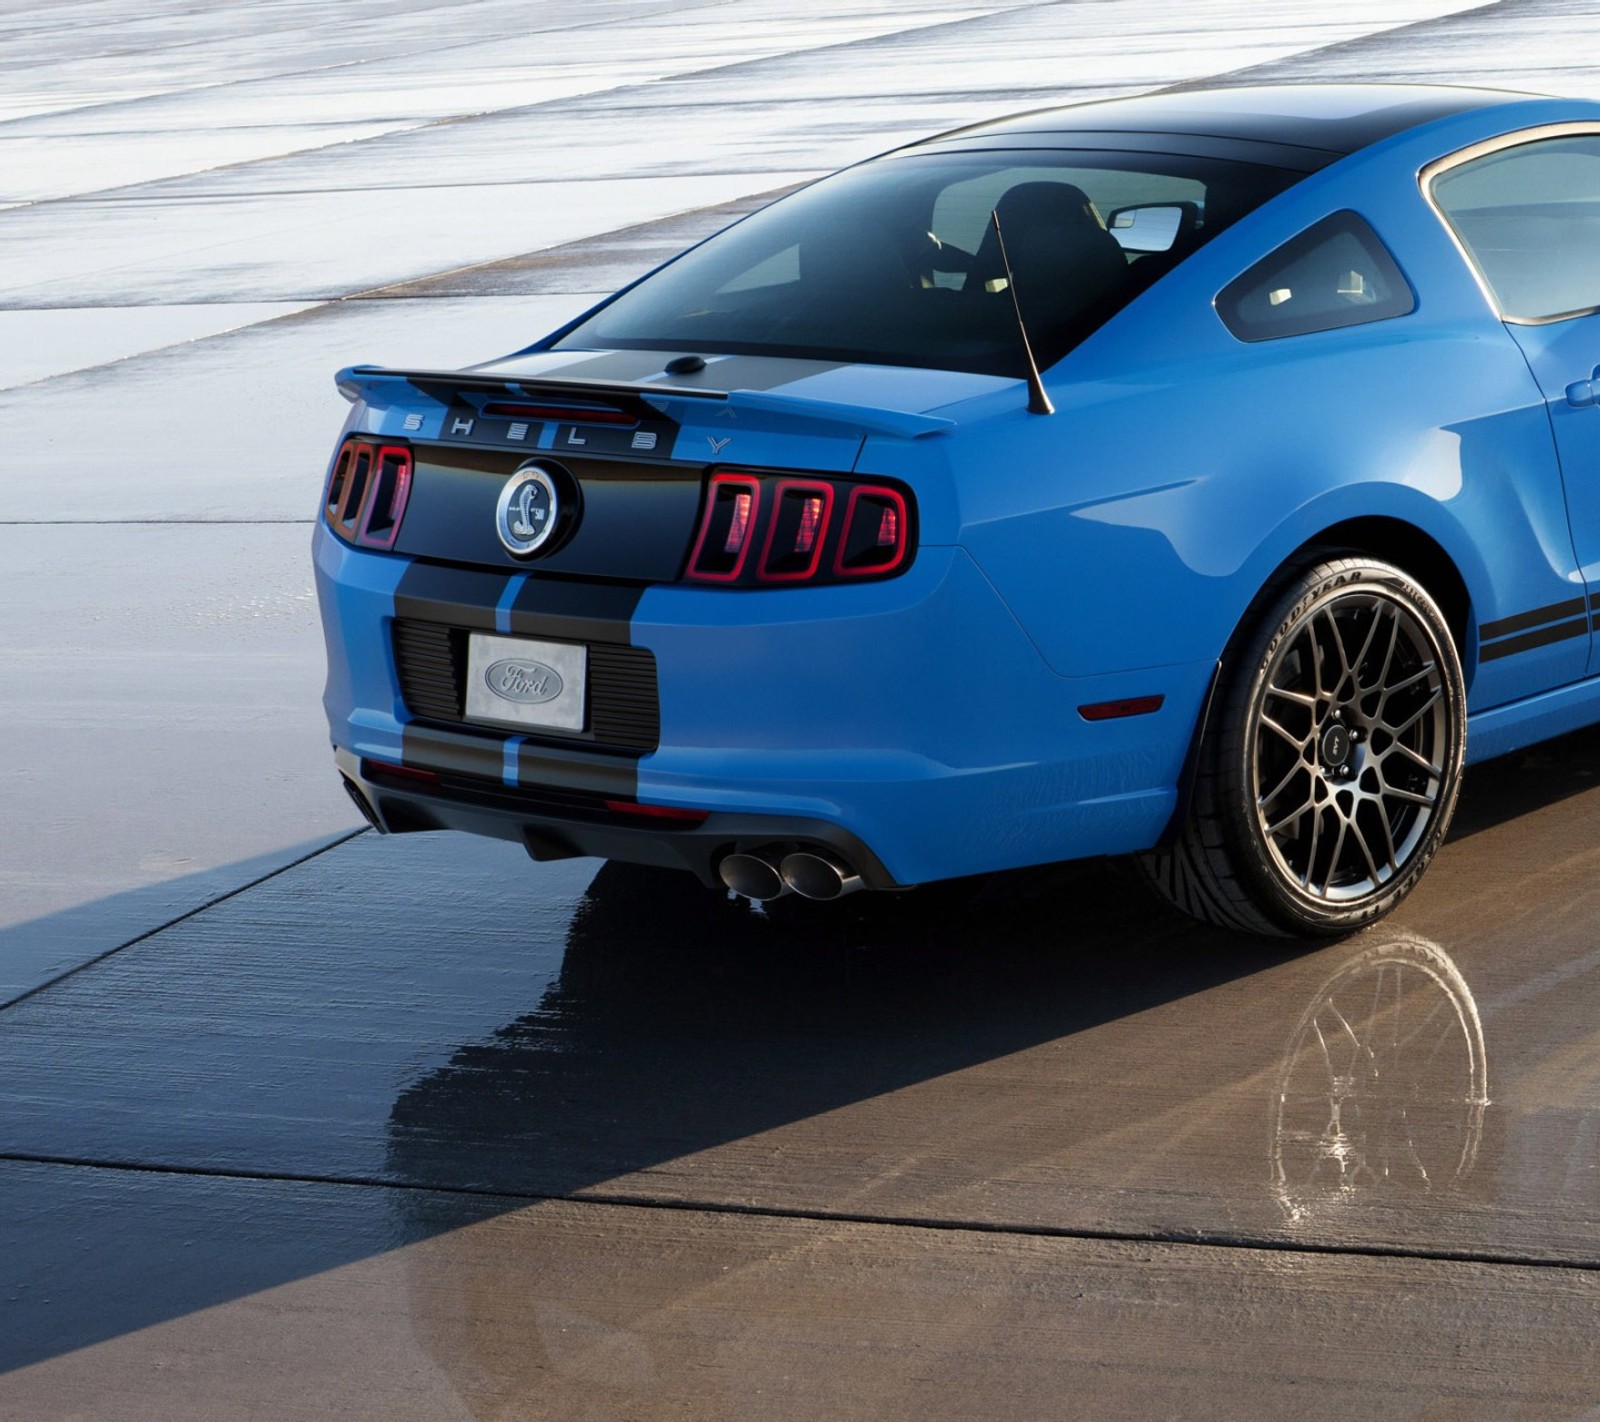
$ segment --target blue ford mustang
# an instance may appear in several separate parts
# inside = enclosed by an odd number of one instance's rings
[[[328,473],[314,549],[330,667],[326,701],[340,773],[365,816],[386,832],[452,828],[519,840],[537,860],[583,854],[686,868],[758,901],[792,891],[817,899],[1091,855],[1130,854],[1172,903],[1210,922],[1259,933],[1339,934],[1389,911],[1418,880],[1447,831],[1464,766],[1600,719],[1600,195],[1600,105],[1472,89],[1329,85],[1167,94],[1024,114],[912,145],[800,190],[690,250],[527,350],[465,371],[346,369],[338,381],[354,407]]]

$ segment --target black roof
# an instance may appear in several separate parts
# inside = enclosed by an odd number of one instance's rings
[[[1172,135],[1294,148],[1336,157],[1346,155],[1398,132],[1463,112],[1541,97],[1525,93],[1465,87],[1388,84],[1288,84],[1168,91],[1024,113],[962,129],[927,141],[931,144],[999,139],[1003,141],[1054,136],[1069,139],[1091,134],[1107,143],[1115,134]]]

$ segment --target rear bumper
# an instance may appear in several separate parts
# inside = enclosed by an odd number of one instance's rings
[[[1050,669],[974,563],[958,548],[924,548],[905,576],[871,585],[743,593],[672,586],[645,589],[625,627],[628,642],[653,653],[659,673],[659,748],[638,758],[412,718],[401,699],[388,633],[406,560],[359,552],[319,535],[316,564],[331,665],[326,702],[341,767],[390,829],[451,828],[522,841],[536,854],[577,853],[692,869],[709,881],[722,854],[779,843],[829,848],[879,889],[1084,856],[1134,851],[1155,845],[1173,814],[1183,763],[1213,667],[1210,661],[1100,677],[1061,677]],[[607,799],[704,811],[697,827],[638,824],[596,808]],[[438,771],[447,782],[435,790],[362,775],[361,759]],[[1161,696],[1156,713],[1090,723],[1078,713],[1085,704]]]
[[[537,861],[586,856],[692,871],[707,885],[717,884],[716,867],[728,853],[766,850],[780,855],[799,848],[825,852],[852,868],[870,889],[901,888],[866,844],[836,824],[789,817],[713,812],[698,824],[668,825],[629,821],[628,814],[607,811],[599,796],[586,805],[577,795],[558,805],[542,788],[513,788],[469,776],[444,776],[441,785],[418,790],[385,773],[381,765],[338,750],[336,757],[340,772],[375,828],[387,834],[452,829],[520,843]]]

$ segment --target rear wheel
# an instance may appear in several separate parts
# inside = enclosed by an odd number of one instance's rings
[[[1206,737],[1188,817],[1172,847],[1140,858],[1145,877],[1177,907],[1211,923],[1257,933],[1330,936],[1350,931],[1389,912],[1414,886],[1444,837],[1458,796],[1465,727],[1465,698],[1459,659],[1442,613],[1424,589],[1400,569],[1368,558],[1327,556],[1263,597],[1223,670],[1218,706]]]

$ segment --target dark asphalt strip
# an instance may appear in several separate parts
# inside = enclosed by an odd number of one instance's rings
[[[215,896],[201,904],[68,969],[54,977],[0,1003],[0,1011],[4,1011],[36,996],[124,951],[161,934],[313,860],[371,831],[364,826],[338,837],[307,853],[243,884]]]
[[[501,1191],[467,1186],[411,1183],[384,1178],[137,1163],[41,1154],[0,1152],[0,1162],[148,1175],[392,1191],[413,1195],[438,1195],[533,1204],[545,1201],[628,1210],[658,1210],[884,1228],[1264,1252],[1293,1255],[1388,1259],[1600,1273],[1600,1260],[1572,1260],[1506,1252],[1420,1248],[1412,1246],[1331,1244],[1182,1230],[1128,1231],[1069,1228],[1021,1222],[989,1221],[736,1204],[724,1201],[618,1195],[601,1192],[559,1193]]]

